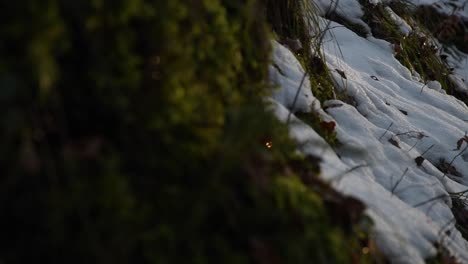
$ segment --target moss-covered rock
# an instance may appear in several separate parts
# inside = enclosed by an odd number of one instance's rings
[[[0,210],[3,216],[0,243],[0,262],[9,263],[39,262],[54,263],[245,263],[249,262],[344,263],[360,257],[360,238],[355,235],[356,218],[347,221],[352,231],[333,221],[333,213],[322,196],[333,191],[328,187],[313,189],[309,182],[319,174],[318,159],[297,156],[294,143],[288,137],[288,130],[268,112],[262,96],[266,94],[267,72],[269,60],[268,32],[260,3],[254,0],[230,1],[225,0],[169,1],[120,0],[116,1],[97,0],[80,2],[50,0],[40,4],[33,0],[19,2],[7,1],[2,6],[0,57],[0,99],[1,103],[0,167],[4,168],[1,179]]]

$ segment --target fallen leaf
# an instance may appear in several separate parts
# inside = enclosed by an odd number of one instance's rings
[[[419,156],[415,158],[415,163],[416,161],[417,166],[421,166],[425,159],[426,158],[421,157],[423,156]]]
[[[399,111],[405,115],[408,115],[408,112],[404,110],[399,109]]]
[[[466,138],[460,138],[457,142],[457,148],[454,150],[460,150],[461,147],[465,139]]]
[[[337,69],[335,69],[337,73],[341,74],[340,75],[343,79],[347,79],[347,78],[344,71]]]
[[[332,121],[328,122],[324,121],[323,120],[320,124],[321,127],[329,133],[333,133],[336,125],[336,123]]]
[[[393,145],[397,147],[397,148],[401,148],[398,142],[392,138],[391,137],[388,141]]]

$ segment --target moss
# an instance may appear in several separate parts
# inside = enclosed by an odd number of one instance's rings
[[[445,45],[453,45],[463,52],[468,52],[467,44],[468,36],[468,22],[464,20],[456,15],[448,15],[439,13],[433,6],[420,6],[415,10],[414,14],[415,18],[429,30],[439,41]]]
[[[23,2],[8,1],[2,10],[5,23],[1,23],[0,66],[1,134],[0,167],[5,168],[0,183],[2,189],[0,207],[6,222],[1,226],[0,257],[2,262],[21,263],[39,260],[50,263],[130,263],[266,263],[283,262],[306,263],[348,263],[359,255],[362,237],[355,234],[363,210],[345,211],[347,202],[359,203],[341,196],[318,180],[320,158],[302,157],[296,153],[297,145],[289,137],[288,128],[267,111],[262,97],[267,91],[267,72],[269,61],[268,34],[260,3],[254,0],[148,1],[131,0],[75,2],[52,0],[40,6],[33,0]],[[329,193],[337,200],[325,200]]]
[[[450,72],[446,64],[443,63],[437,54],[437,47],[432,44],[429,37],[422,37],[421,32],[430,37],[430,32],[425,31],[425,26],[411,19],[411,8],[403,2],[398,4],[392,3],[398,15],[407,20],[414,30],[408,36],[404,36],[399,30],[398,26],[394,23],[390,16],[385,10],[383,4],[374,5],[363,1],[362,3],[364,7],[365,13],[363,20],[370,26],[375,37],[385,39],[394,45],[395,56],[404,66],[413,71],[419,73],[425,83],[429,81],[436,80],[440,82],[443,89],[450,93],[454,93],[454,86],[447,77]]]
[[[334,147],[338,146],[339,142],[338,142],[336,133],[334,129],[334,125],[327,125],[328,123],[322,121],[318,115],[314,113],[296,113],[296,116],[300,119],[305,123],[312,127],[319,135],[321,135],[330,146]]]
[[[452,197],[453,206],[452,207],[452,211],[456,220],[456,224],[455,226],[465,239],[468,239],[468,218],[467,199],[463,194],[459,196]]]
[[[308,76],[314,96],[323,102],[323,101],[334,98],[334,86],[320,50],[321,46],[319,33],[315,36],[310,35],[311,30],[318,28],[318,18],[315,11],[317,8],[314,3],[302,0],[267,0],[267,17],[272,29],[279,38],[280,42],[286,39],[296,39],[300,41],[303,48],[296,52],[296,56],[308,74]]]
[[[353,23],[345,18],[344,18],[335,12],[330,12],[330,14],[328,14],[327,19],[331,20],[340,24],[349,29],[357,34],[362,37],[366,37],[367,33],[368,33],[366,28],[359,24]]]

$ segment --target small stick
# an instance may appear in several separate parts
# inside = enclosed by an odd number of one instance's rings
[[[409,168],[406,168],[406,169],[400,178],[396,183],[392,189],[391,190],[392,196],[394,193],[394,192],[405,176],[408,171]]]
[[[305,79],[307,75],[307,71],[306,73],[305,71],[301,81],[296,93],[293,103],[293,104],[288,115],[286,123],[289,124],[292,113],[293,110],[297,102],[298,97],[300,92]]]
[[[416,208],[420,206],[424,205],[433,201],[438,200],[442,198],[444,198],[448,196],[444,194],[442,195],[440,195],[436,197],[434,197],[430,199],[423,202],[421,202],[415,205],[412,206],[415,208]]]
[[[386,134],[393,124],[393,122],[391,122],[391,123],[387,128],[383,134],[379,137],[379,140],[381,140],[385,134]]]

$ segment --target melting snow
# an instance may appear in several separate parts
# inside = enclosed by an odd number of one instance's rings
[[[304,75],[304,69],[291,52],[277,42],[273,42],[273,63],[269,70],[273,84],[278,87],[271,98],[273,109],[280,120],[286,121],[293,106],[293,111],[316,112],[324,120],[335,120],[338,139],[343,145],[334,150],[310,127],[292,115],[289,123],[291,136],[300,142],[302,152],[322,157],[322,177],[332,183],[336,188],[365,202],[368,207],[367,213],[375,222],[374,236],[379,246],[394,263],[420,263],[437,253],[436,243],[445,245],[455,257],[464,262],[468,262],[468,244],[454,226],[454,217],[451,211],[450,192],[459,192],[468,189],[468,152],[459,155],[461,150],[456,150],[457,142],[468,130],[468,107],[462,102],[444,92],[438,82],[421,83],[418,78],[396,60],[388,42],[371,37],[363,38],[346,28],[331,22],[323,43],[323,49],[328,67],[344,72],[346,79],[334,69],[331,74],[339,91],[351,96],[356,102],[356,107],[337,100],[326,101],[324,105],[340,107],[328,107],[326,113],[311,92],[309,82],[304,82],[299,94],[297,90]],[[451,162],[461,175],[445,175],[435,167],[442,161]],[[466,54],[458,54],[466,61],[453,59],[452,63],[457,65],[460,73],[467,74]],[[357,6],[352,13],[353,19],[360,19]],[[338,4],[354,6],[356,1],[343,1]],[[420,156],[424,157],[418,165],[414,160]],[[407,31],[412,29],[402,23],[401,28]]]

